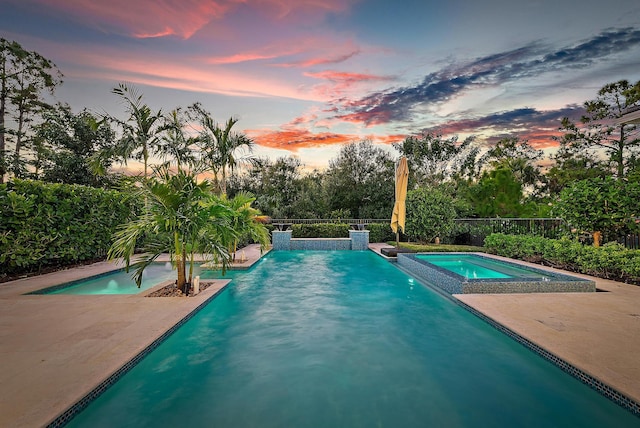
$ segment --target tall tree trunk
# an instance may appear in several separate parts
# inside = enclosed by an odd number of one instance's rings
[[[4,182],[4,175],[6,174],[5,153],[6,146],[5,139],[5,128],[6,100],[8,95],[7,80],[6,58],[3,56],[3,60],[0,66],[0,142],[0,184]]]
[[[223,164],[221,171],[221,181],[220,185],[221,193],[222,195],[226,195],[226,168]]]
[[[185,268],[184,257],[185,257],[181,243],[180,244],[179,233],[174,231],[174,245],[176,262],[177,274],[177,288],[182,290],[184,287],[186,281],[185,276]]]
[[[624,134],[624,130],[625,124],[621,124],[620,137],[618,150],[616,154],[616,158],[618,175],[618,180],[624,179],[624,160],[623,155],[625,142],[624,139],[625,138]]]
[[[20,169],[20,154],[22,146],[22,142],[24,123],[24,113],[23,103],[21,102],[19,106],[19,112],[17,128],[16,137],[15,151],[13,163],[13,170],[14,177],[19,177]]]
[[[5,147],[6,149],[5,140],[5,111],[6,101],[5,82],[3,78],[2,84],[2,88],[0,88],[0,184],[4,182],[4,175],[6,174],[5,155]]]

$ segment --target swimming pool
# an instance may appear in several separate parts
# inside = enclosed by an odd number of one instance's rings
[[[171,263],[154,263],[145,269],[143,273],[143,280],[139,289],[132,278],[133,270],[127,273],[122,269],[67,283],[58,285],[35,291],[28,294],[70,294],[75,295],[136,294],[151,288],[156,285],[164,281],[175,278],[177,272],[172,269]]]
[[[452,294],[479,293],[511,293],[534,292],[595,292],[595,282],[590,280],[523,265],[512,261],[499,260],[480,253],[423,253],[421,254],[399,254],[397,259],[399,265],[414,275],[418,276]]]
[[[439,293],[431,289],[371,252],[281,252],[273,252],[249,271],[228,273],[233,283],[68,424],[73,427],[165,426],[215,427],[367,427],[484,426],[503,427],[576,426],[584,427],[637,426],[638,418],[517,343]]]

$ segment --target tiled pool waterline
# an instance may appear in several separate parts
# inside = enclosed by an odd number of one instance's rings
[[[191,426],[517,426],[636,426],[638,419],[516,343],[463,309],[369,252],[282,252],[272,255],[249,272],[234,274],[232,284],[71,422],[72,426],[172,426],[180,422]]]
[[[494,259],[486,255],[478,253],[431,253],[415,254],[399,253],[398,258],[398,264],[412,274],[421,278],[451,294],[508,293],[569,292],[596,292],[595,282],[569,275],[556,273],[540,268],[535,268],[521,265],[515,262]]]

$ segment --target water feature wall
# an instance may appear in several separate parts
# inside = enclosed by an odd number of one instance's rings
[[[326,251],[343,250],[348,250],[363,251],[368,249],[369,239],[369,230],[349,230],[349,238],[292,238],[292,230],[281,231],[275,230],[272,233],[272,240],[273,250],[322,250]]]

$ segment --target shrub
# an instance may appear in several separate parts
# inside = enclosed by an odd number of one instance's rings
[[[432,188],[423,187],[415,190],[409,191],[407,195],[407,211],[406,222],[407,234],[422,242],[431,242],[437,237],[446,237],[451,235],[455,224],[454,220],[456,216],[455,201],[451,195],[442,189],[436,187]]]
[[[297,238],[349,238],[349,225],[344,223],[317,223],[315,224],[292,224],[292,237]]]
[[[369,236],[369,242],[375,243],[384,242],[391,240],[395,240],[395,235],[392,230],[389,223],[372,223],[367,225],[366,224],[366,229],[370,231]]]
[[[627,249],[617,243],[608,243],[601,247],[596,247],[585,245],[567,238],[557,239],[520,235],[491,234],[485,240],[485,249],[490,253],[512,258],[523,259],[538,259],[547,264],[558,267],[603,278],[620,280],[633,283],[640,284],[640,251]]]
[[[137,204],[121,192],[75,185],[56,184],[25,180],[15,180],[0,186],[0,274],[4,275],[37,271],[49,266],[61,266],[93,259],[104,256],[112,241],[112,235],[116,227],[128,220]]]

